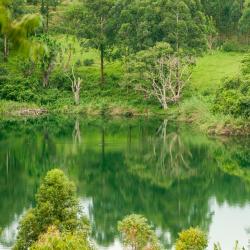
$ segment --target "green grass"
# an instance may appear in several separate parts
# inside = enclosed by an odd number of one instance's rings
[[[207,92],[212,93],[217,89],[220,84],[222,79],[226,77],[234,76],[235,74],[239,73],[241,61],[244,56],[244,53],[228,52],[217,51],[212,54],[205,55],[197,60],[197,65],[194,69],[191,81],[193,88],[201,93]]]

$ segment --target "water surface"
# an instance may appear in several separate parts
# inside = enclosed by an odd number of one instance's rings
[[[166,249],[171,249],[180,231],[191,226],[199,226],[208,233],[210,242],[208,249],[212,249],[213,243],[220,241],[224,250],[231,250],[235,240],[239,240],[241,244],[247,249],[250,236],[250,142],[248,138],[214,138],[208,137],[189,127],[166,120],[152,119],[96,119],[60,117],[44,117],[36,119],[18,120],[0,120],[0,227],[3,231],[0,240],[0,250],[8,249],[14,244],[19,219],[27,209],[35,204],[34,197],[41,180],[48,170],[57,167],[63,169],[77,185],[79,197],[84,210],[91,220],[93,231],[92,235],[100,249],[121,249],[117,228],[117,222],[127,215],[133,213],[144,214],[152,224]]]

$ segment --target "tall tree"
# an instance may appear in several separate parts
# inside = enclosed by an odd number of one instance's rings
[[[79,202],[76,196],[76,187],[64,174],[61,170],[55,169],[48,172],[41,185],[36,196],[36,207],[28,211],[22,219],[20,223],[20,227],[16,243],[13,249],[20,250],[24,250],[29,249],[32,244],[37,241],[40,235],[46,233],[50,226],[54,226],[60,229],[61,232],[66,232],[75,233],[80,232],[87,235],[89,231],[89,227],[87,222],[84,218],[78,216],[81,214]]]
[[[56,7],[60,4],[60,0],[41,0],[40,12],[43,16],[45,20],[44,27],[44,31],[47,33],[49,31],[49,27],[50,13],[52,8],[56,9]]]
[[[105,81],[104,70],[104,60],[107,55],[107,50],[112,47],[113,47],[116,35],[116,21],[114,18],[114,0],[83,0],[83,4],[75,6],[68,12],[67,17],[67,22],[70,22],[70,25],[72,25],[75,31],[77,36],[81,38],[87,38],[90,46],[95,48],[99,50],[100,54],[100,81],[103,85]]]
[[[242,12],[244,0],[201,0],[201,2],[207,15],[212,17],[215,22],[217,28],[220,33],[221,37],[225,36],[227,37],[233,34],[237,34],[238,30],[238,22],[242,14]]]
[[[123,1],[117,1],[116,7],[121,5],[120,10],[116,12],[121,14],[117,19],[119,20],[119,34],[120,42],[127,48],[129,48],[136,52],[154,46],[156,42],[164,41],[169,43],[178,51],[180,48],[185,49],[202,50],[206,49],[207,44],[206,29],[207,22],[205,15],[202,10],[202,6],[199,0],[192,1],[186,0],[152,0],[130,1],[131,0]]]
[[[242,17],[241,18],[239,21],[239,28],[242,33],[247,35],[248,37],[250,33],[250,1],[248,0],[245,3]]]

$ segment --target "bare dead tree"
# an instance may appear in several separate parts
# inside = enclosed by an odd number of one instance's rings
[[[74,99],[75,105],[79,105],[80,101],[80,93],[81,85],[83,80],[79,77],[76,78],[74,70],[74,66],[73,65],[71,69],[71,73],[70,75],[66,74],[68,78],[69,78],[71,82],[71,86],[72,92],[74,96]]]
[[[182,91],[185,86],[190,79],[191,75],[190,69],[191,61],[189,58],[182,59],[178,56],[174,55],[170,55],[170,56],[158,59],[155,63],[155,67],[147,75],[147,79],[150,83],[149,86],[141,85],[137,89],[147,93],[148,96],[152,96],[156,98],[160,103],[163,109],[167,109],[169,103],[178,102],[181,97]]]
[[[77,145],[81,143],[81,137],[80,124],[78,118],[77,120],[76,118],[75,123],[74,129],[72,134],[74,145]]]

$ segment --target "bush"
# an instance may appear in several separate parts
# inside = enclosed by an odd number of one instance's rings
[[[1,78],[0,83],[0,98],[3,99],[22,102],[37,102],[40,100],[39,91],[38,92],[39,87],[39,83],[36,79],[32,78],[12,77],[14,76],[10,77]]]
[[[69,79],[65,74],[64,72],[57,70],[59,71],[55,71],[52,75],[50,79],[50,86],[60,89],[69,90],[71,90],[71,83]]]
[[[244,50],[240,44],[235,41],[229,40],[231,41],[228,41],[224,42],[223,47],[222,45],[222,49],[226,52],[243,52]]]
[[[94,64],[94,60],[92,59],[86,59],[83,61],[83,65],[86,66],[92,66]]]
[[[78,200],[76,196],[76,188],[74,184],[68,180],[68,179],[61,170],[55,169],[48,172],[42,183],[36,196],[36,207],[28,211],[20,222],[19,231],[14,249],[19,250],[23,250],[27,249],[36,241],[37,241],[40,235],[46,232],[51,225],[55,225],[62,232],[68,232],[72,233],[79,232],[83,233],[87,235],[89,231],[89,225],[84,222],[82,218],[78,216],[80,213],[80,209]]]
[[[235,117],[244,117],[246,118],[250,116],[250,84],[249,80],[245,80],[238,77],[236,78],[226,79],[221,88],[217,91],[214,103],[213,110],[216,112],[220,112],[227,115],[232,115]]]
[[[33,244],[30,249],[31,250],[83,250],[90,250],[91,248],[87,239],[86,240],[86,235],[79,233],[61,233],[55,226],[51,226],[46,233],[41,235],[38,240],[38,241]]]
[[[150,226],[149,227],[147,219],[140,215],[133,214],[124,218],[122,221],[118,222],[118,229],[121,234],[122,238],[122,241],[125,247],[130,247],[133,249],[147,249],[156,250],[161,249],[157,238],[154,232]]]
[[[207,247],[208,243],[207,237],[206,234],[199,229],[197,228],[191,228],[189,229],[184,231],[179,234],[179,237],[176,243],[176,250],[203,250]]]
[[[82,64],[80,59],[77,60],[75,65],[78,67],[80,67]]]

